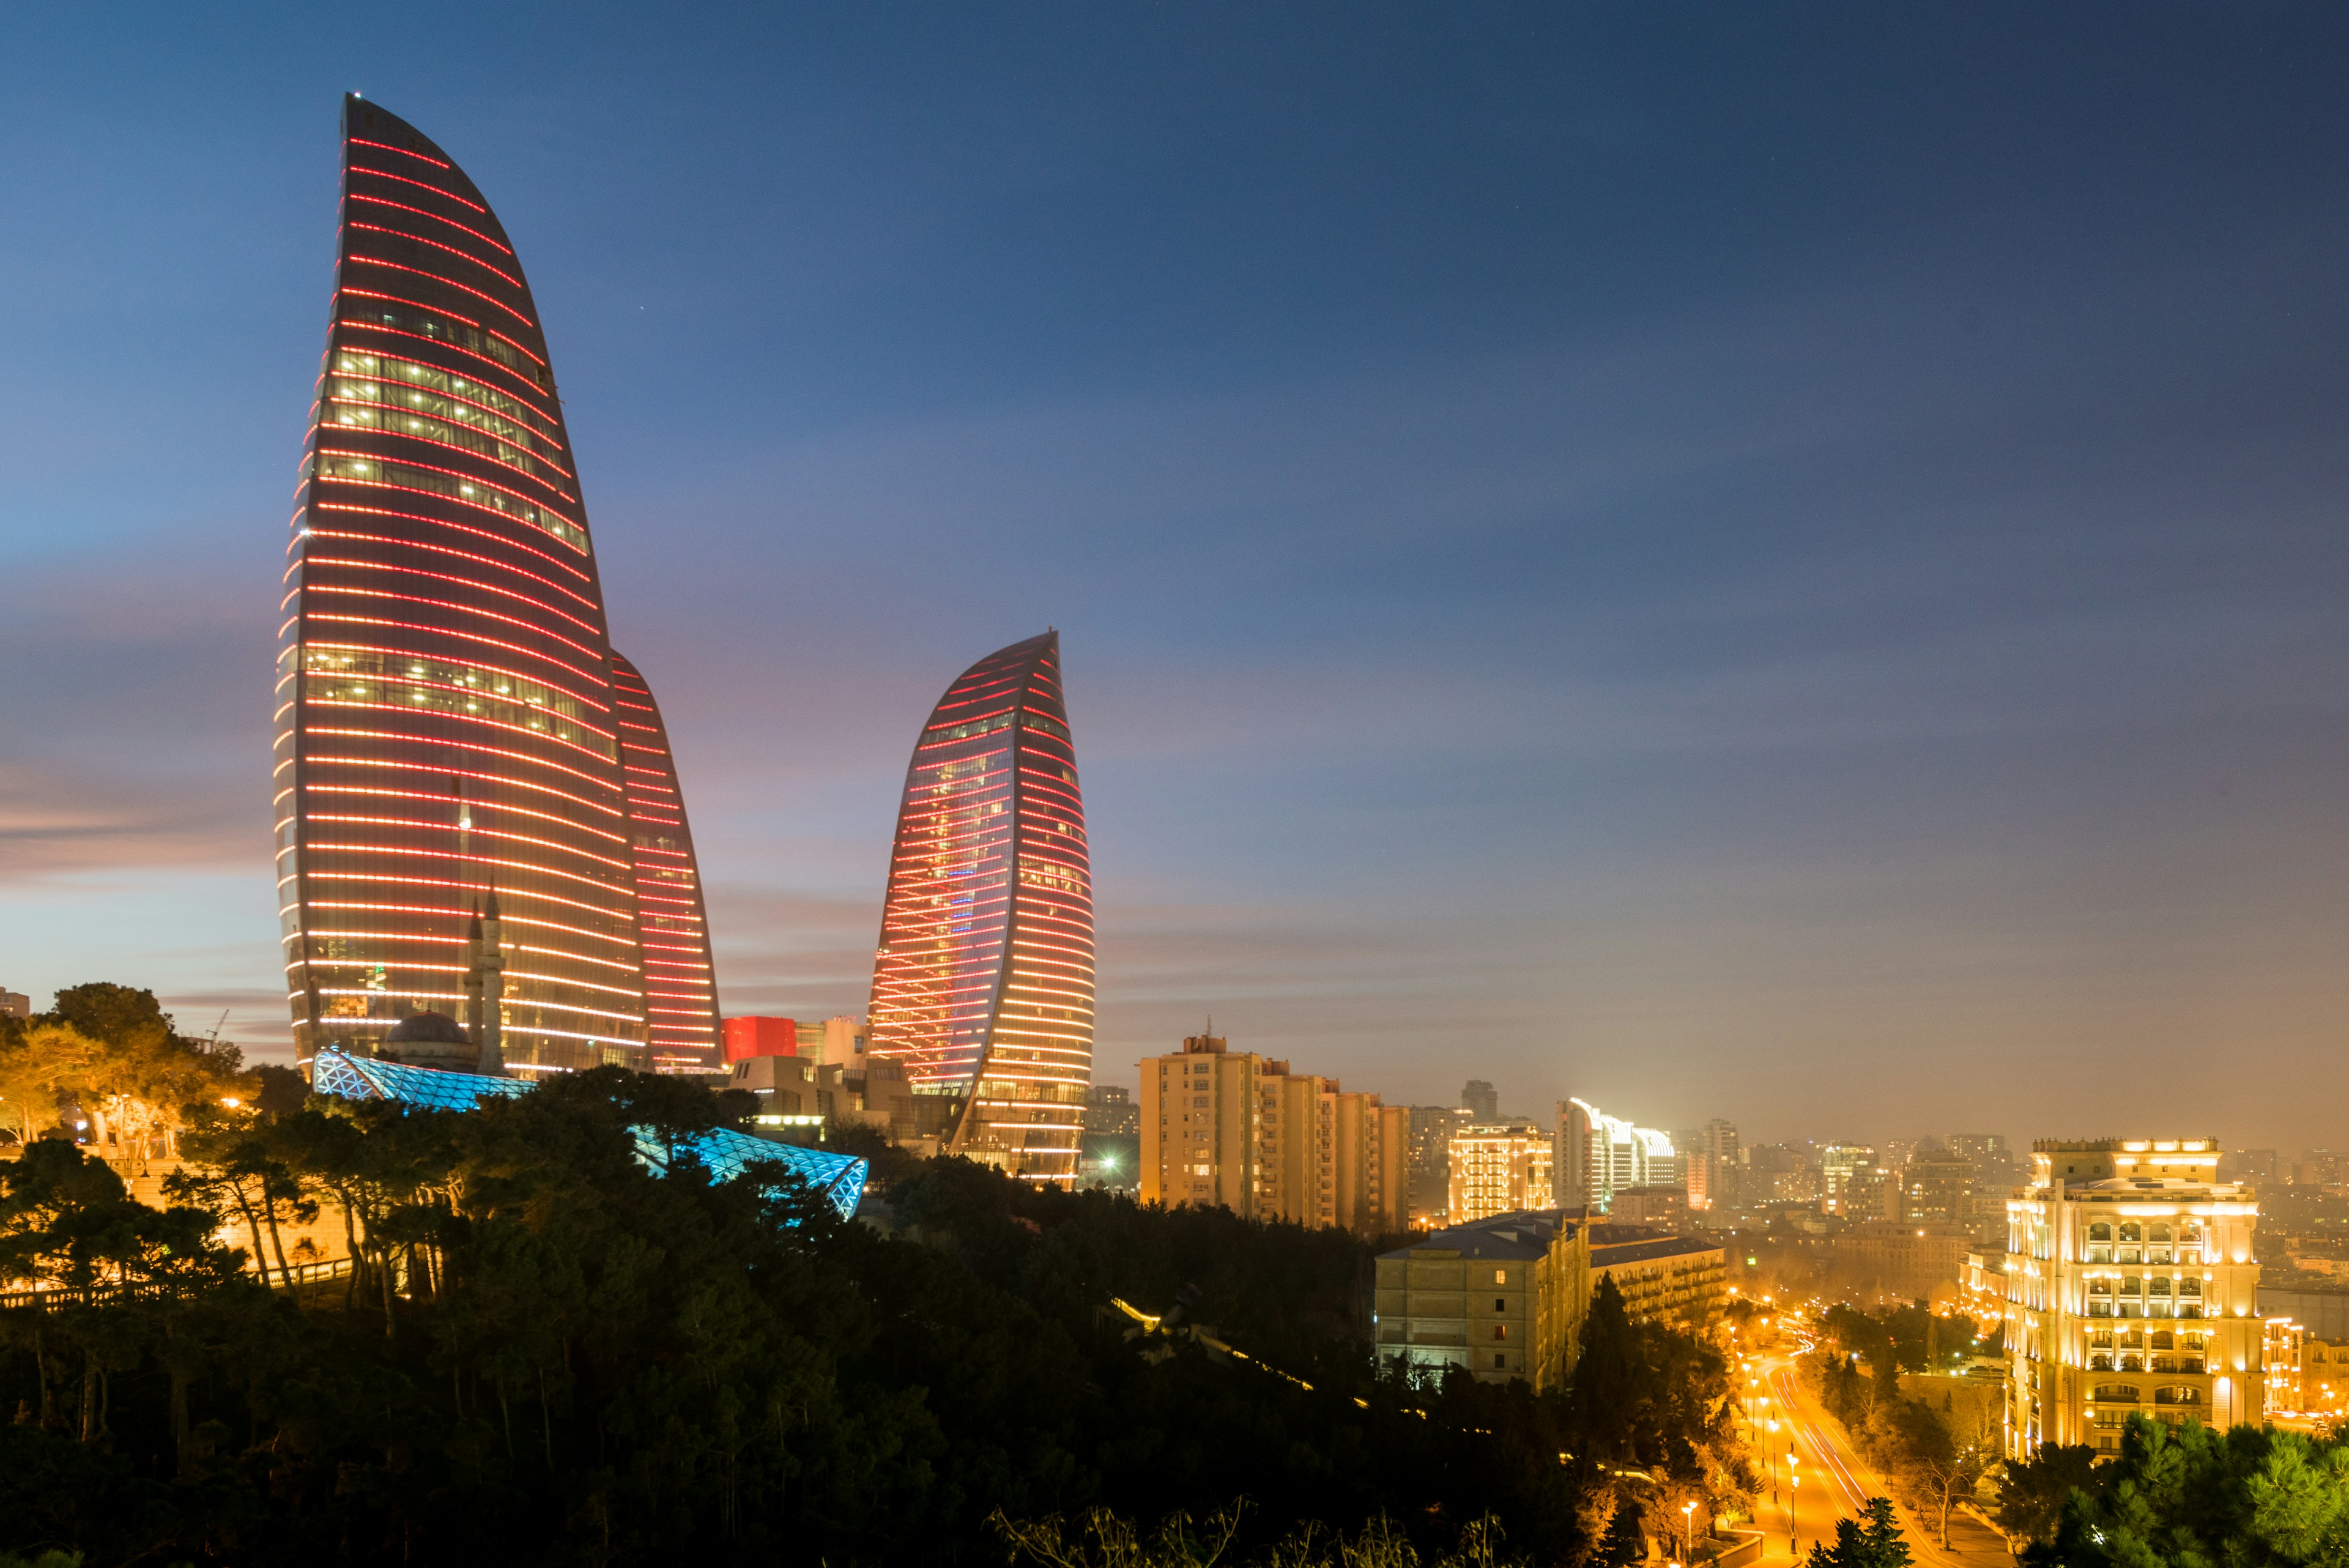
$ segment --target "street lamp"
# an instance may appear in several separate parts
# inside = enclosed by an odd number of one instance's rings
[[[1682,1511],[1684,1517],[1684,1556],[1692,1561],[1693,1557],[1692,1536],[1692,1511],[1695,1505],[1694,1501],[1683,1503]]]
[[[1799,1558],[1799,1535],[1795,1511],[1795,1506],[1799,1479],[1799,1474],[1790,1474],[1788,1503],[1790,1540],[1790,1548]]]

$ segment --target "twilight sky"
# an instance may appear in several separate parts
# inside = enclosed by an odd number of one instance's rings
[[[1451,1103],[1470,1075],[1536,1115],[1568,1092],[1667,1128],[1726,1114],[1754,1137],[2215,1133],[2233,1143],[2342,1146],[2349,1064],[2349,14],[2320,6],[939,5],[13,7],[0,31],[0,983],[36,994],[94,977],[154,986],[189,1027],[285,1050],[267,805],[274,616],[294,473],[331,286],[338,95],[354,88],[418,124],[467,166],[520,247],[563,380],[617,643],[651,680],[670,721],[708,883],[726,1010],[818,1015],[863,1008],[896,793],[913,736],[945,682],[982,653],[1057,624],[1092,824],[1102,958],[1098,1076],[1115,1082],[1213,1012],[1219,1033],[1402,1102]]]

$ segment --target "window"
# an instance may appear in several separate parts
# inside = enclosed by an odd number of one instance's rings
[[[2168,1385],[2157,1387],[2153,1401],[2158,1405],[2178,1406],[2200,1404],[2202,1399],[2201,1389],[2191,1386]]]
[[[1505,1299],[1495,1298],[1495,1312],[1503,1312],[1506,1310],[1506,1303]]]
[[[2088,1237],[2091,1241],[2111,1242],[2112,1237],[2112,1228],[2109,1223],[2099,1222],[2090,1225],[2088,1231]]]
[[[1507,1334],[1507,1326],[1504,1324],[1495,1324],[1493,1332],[1493,1338],[1497,1341],[1506,1340]]]
[[[1505,1284],[1506,1281],[1506,1270],[1496,1269],[1495,1272],[1494,1282],[1497,1284]]]
[[[2133,1383],[2097,1384],[2093,1390],[2092,1398],[2098,1403],[2116,1403],[2136,1404],[2138,1399],[2138,1389]]]
[[[1492,1362],[1495,1369],[1501,1369],[1506,1366],[1506,1354],[1495,1352]]]
[[[2123,1242],[2136,1242],[2143,1241],[2142,1227],[2137,1222],[2126,1222],[2119,1228],[2118,1240]]]

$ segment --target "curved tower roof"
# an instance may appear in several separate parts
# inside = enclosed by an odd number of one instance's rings
[[[665,726],[647,683],[634,665],[616,651],[611,659],[613,692],[638,907],[638,935],[643,955],[650,1064],[658,1071],[707,1072],[721,1069],[719,1023],[703,896],[681,788]]]
[[[347,98],[336,290],[297,496],[281,630],[275,782],[283,932],[299,1056],[336,1044],[360,1055],[410,1011],[456,1012],[463,1002],[469,911],[493,887],[505,912],[503,1057],[523,1072],[642,1061],[647,1036],[636,891],[604,608],[591,535],[539,316],[512,245],[479,189],[443,151],[393,114]]]
[[[1030,1179],[1073,1181],[1091,1070],[1094,972],[1089,857],[1075,758],[1061,686],[1059,637],[1051,631],[984,658],[952,682],[921,732],[906,777],[889,872],[870,1011],[870,1052],[902,1059],[916,1093],[947,1097],[952,1131],[947,1147]]]

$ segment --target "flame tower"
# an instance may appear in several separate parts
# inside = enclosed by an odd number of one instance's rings
[[[618,701],[595,551],[540,317],[511,242],[477,187],[444,151],[393,114],[347,98],[338,263],[329,331],[300,474],[280,635],[274,783],[283,932],[297,1052],[305,1064],[327,1045],[363,1057],[398,1020],[420,1011],[461,1015],[472,911],[492,900],[502,909],[502,1046],[506,1066],[525,1075],[617,1062],[648,1065],[646,961],[640,940],[639,808],[623,782],[629,711]]]
[[[704,902],[680,785],[666,728],[648,685],[635,666],[616,651],[612,657],[612,691],[621,750],[624,792],[635,871],[651,1064],[657,1071],[709,1072],[721,1068],[719,1025]]]
[[[906,777],[889,872],[870,1010],[870,1052],[901,1059],[917,1095],[936,1096],[948,1148],[1037,1181],[1073,1182],[1092,1059],[1094,968],[1089,858],[1074,753],[1061,690],[1058,633],[1049,632],[984,658],[952,682],[920,734]]]

